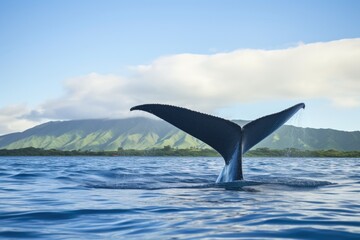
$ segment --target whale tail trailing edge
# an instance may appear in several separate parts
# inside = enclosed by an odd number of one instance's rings
[[[226,179],[234,180],[238,180],[242,179],[241,163],[242,155],[255,145],[273,132],[281,126],[299,110],[305,108],[305,104],[301,103],[282,111],[274,114],[268,115],[248,123],[242,128],[238,125],[230,121],[217,117],[183,108],[174,106],[159,104],[147,104],[136,106],[130,109],[131,111],[136,110],[140,110],[148,112],[157,116],[207,144],[213,148],[224,158],[226,165],[229,165],[233,161],[241,161],[236,166],[238,166],[236,177]]]

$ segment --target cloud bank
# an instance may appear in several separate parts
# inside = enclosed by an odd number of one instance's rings
[[[34,121],[23,117],[27,115],[28,115],[30,111],[28,107],[26,105],[20,104],[18,105],[12,105],[1,108],[0,109],[0,135],[19,131],[32,127],[37,124],[38,124],[43,120],[36,120]]]
[[[128,116],[130,107],[137,104],[146,103],[164,103],[184,106],[203,111],[211,112],[238,103],[248,103],[254,101],[262,101],[288,99],[304,101],[311,99],[326,99],[332,102],[334,106],[346,108],[360,108],[360,39],[346,39],[337,41],[302,44],[291,48],[274,50],[248,49],[242,49],[230,52],[211,54],[182,54],[160,57],[148,65],[141,65],[132,67],[128,76],[104,75],[93,73],[64,81],[64,95],[48,100],[38,107],[19,117],[14,117],[19,121],[39,121],[43,119],[111,118]],[[3,126],[10,124],[1,115],[3,110],[0,110],[0,130],[9,129]]]

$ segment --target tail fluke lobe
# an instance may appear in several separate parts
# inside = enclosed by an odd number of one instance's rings
[[[230,182],[243,179],[242,168],[242,155],[252,147],[269,135],[281,126],[299,110],[306,107],[301,103],[277,113],[266,116],[253,121],[247,124],[242,128],[233,122],[220,118],[179,107],[159,104],[148,104],[136,106],[129,110],[142,110],[153,114],[195,137],[201,140],[213,148],[222,155],[226,163],[216,182]]]
[[[265,116],[251,122],[243,126],[242,143],[242,152],[244,153],[248,151],[252,147],[279,128],[288,120],[298,111],[302,108],[306,108],[304,103],[300,103],[291,107],[280,112]]]
[[[217,117],[201,113],[184,108],[174,106],[159,104],[144,104],[132,108],[129,110],[140,110],[148,112],[155,115],[204,142],[221,154],[227,165],[230,160],[236,147],[241,141],[241,127],[230,121]]]

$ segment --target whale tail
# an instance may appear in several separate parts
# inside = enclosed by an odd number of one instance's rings
[[[216,150],[225,160],[225,168],[237,168],[235,169],[227,169],[227,175],[224,179],[219,176],[220,181],[231,181],[243,179],[241,162],[243,154],[247,152],[252,147],[269,135],[285,123],[289,119],[300,109],[305,107],[305,103],[300,103],[280,112],[265,116],[255,120],[241,127],[233,122],[217,117],[180,107],[160,104],[146,104],[133,107],[129,110],[140,110],[148,112],[155,115],[187,133],[197,138]]]

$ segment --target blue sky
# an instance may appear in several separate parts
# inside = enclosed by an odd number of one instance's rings
[[[307,104],[301,126],[350,130],[360,130],[360,104],[355,90],[359,89],[360,73],[353,67],[349,67],[348,62],[359,63],[360,9],[359,1],[175,1],[66,1],[10,1],[0,0],[0,78],[2,87],[0,105],[0,134],[22,130],[48,120],[87,118],[128,117],[127,110],[134,104],[153,101],[182,105],[233,119],[251,119],[276,111],[300,101]],[[308,70],[307,78],[315,78],[304,83],[308,87],[298,94],[293,90],[298,80],[287,69],[301,73]],[[250,67],[241,61],[247,56],[246,48],[250,53],[249,59],[257,59]],[[276,77],[283,76],[290,79],[288,87],[284,90],[278,85],[288,85]],[[282,69],[279,65],[293,61],[297,66],[290,65]],[[238,60],[242,72],[238,73],[233,65]],[[262,96],[252,97],[249,91],[256,93],[258,88]],[[329,87],[336,83],[336,87],[322,90],[319,84]],[[277,63],[271,72],[268,68],[273,62]],[[338,60],[327,65],[327,58]],[[253,82],[258,82],[257,86],[247,87]],[[310,62],[306,67],[298,66]],[[318,72],[311,70],[314,65]],[[324,73],[335,68],[334,72]],[[312,56],[309,51],[315,52]]]

